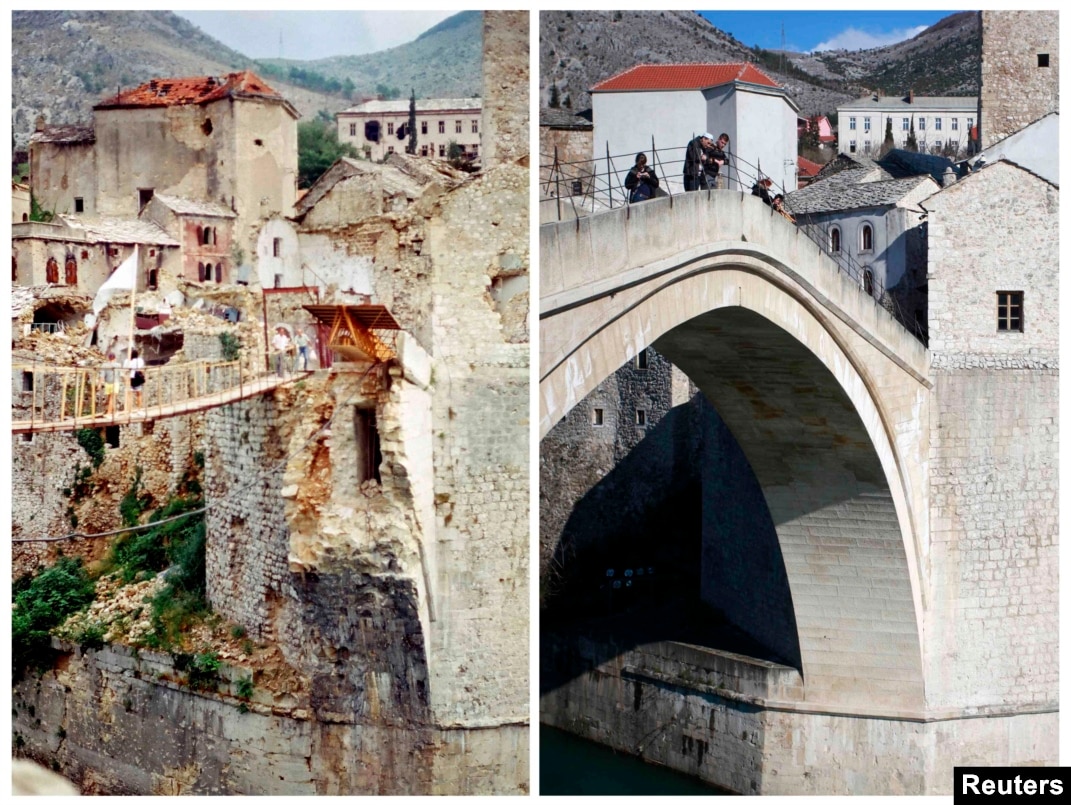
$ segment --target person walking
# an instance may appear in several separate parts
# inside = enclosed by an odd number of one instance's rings
[[[625,188],[630,191],[629,196],[629,202],[633,203],[654,198],[659,185],[659,181],[653,170],[647,166],[647,156],[643,153],[638,153],[635,163],[626,176],[624,183]]]
[[[131,349],[128,360],[124,364],[123,368],[129,370],[130,385],[130,389],[133,395],[133,407],[136,409],[141,408],[143,404],[143,387],[145,383],[145,376],[144,372],[145,364],[144,359],[141,358],[137,349]],[[130,405],[130,401],[128,398],[126,407],[129,411]]]
[[[105,398],[106,415],[111,416],[115,414],[115,401],[117,390],[120,370],[121,368],[115,357],[114,352],[109,352],[107,356],[107,362],[102,365],[101,370],[101,377]]]
[[[275,360],[276,372],[278,377],[284,377],[284,370],[286,366],[286,355],[290,351],[291,341],[289,335],[284,327],[278,326],[272,340],[272,347],[275,354]]]
[[[293,339],[293,343],[297,350],[297,356],[295,360],[295,371],[299,360],[302,365],[302,371],[307,371],[308,357],[308,353],[310,342],[304,328],[299,328]]]

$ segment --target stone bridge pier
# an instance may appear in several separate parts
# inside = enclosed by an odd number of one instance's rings
[[[544,633],[542,667],[577,669],[543,688],[542,720],[743,793],[950,793],[953,766],[1055,763],[1057,724],[1055,677],[1055,520],[1006,530],[1006,541],[980,537],[946,505],[965,457],[1004,451],[1011,434],[1029,423],[1053,423],[1056,395],[1055,373],[1024,378],[964,369],[976,396],[971,401],[922,345],[796,228],[751,196],[717,190],[668,198],[541,229],[540,437],[617,368],[649,345],[683,371],[713,406],[746,457],[765,499],[783,566],[764,571],[752,562],[747,537],[721,534],[710,473],[703,471],[702,599],[781,658],[781,663],[666,641],[621,647]],[[1030,467],[1055,465],[1047,431],[1044,439],[1023,440],[1005,456],[1008,474],[1049,476]],[[1042,504],[1011,488],[986,502],[992,514],[1055,505],[1055,484],[1045,484]],[[1001,591],[1002,563],[1022,561],[1026,579],[1014,592]],[[1014,402],[1014,385],[1028,384],[1028,397]],[[978,630],[979,617],[995,620],[987,637]]]

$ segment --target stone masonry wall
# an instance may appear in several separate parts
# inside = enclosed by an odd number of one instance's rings
[[[1059,28],[1057,11],[1007,11],[987,10],[981,12],[982,38],[980,117],[981,147],[986,148],[1059,108]],[[1048,66],[1039,66],[1038,54],[1048,54]]]
[[[283,515],[283,500],[280,495],[284,457],[277,428],[278,409],[273,395],[263,395],[238,403],[209,410],[205,419],[205,470],[206,528],[209,536],[206,547],[207,597],[215,611],[243,626],[253,636],[261,638],[271,634],[269,600],[281,594],[289,579],[287,560],[289,535]]]
[[[429,649],[432,707],[436,723],[464,725],[527,723],[529,716],[528,506],[529,344],[510,342],[489,293],[491,277],[504,255],[513,255],[520,269],[527,271],[529,261],[528,216],[528,169],[509,162],[490,169],[443,200],[441,216],[428,222],[424,247],[432,265],[432,426],[434,450],[436,540],[432,552],[435,575],[431,586],[438,618],[432,625]]]
[[[1059,246],[1057,189],[1016,166],[998,161],[931,198],[925,205],[931,210],[929,274],[933,400],[931,408],[929,605],[926,615],[927,704],[932,708],[968,707],[1005,712],[1054,712],[1057,705],[1058,643],[1058,350]],[[998,330],[997,291],[1023,292],[1022,332]]]
[[[483,11],[483,116],[481,126],[482,161],[485,170],[501,163],[512,162],[529,154],[529,108],[527,103],[529,80],[529,12],[525,10],[513,11]]]
[[[219,692],[192,692],[169,655],[117,647],[83,651],[64,647],[54,668],[40,676],[30,675],[15,684],[12,704],[15,753],[57,768],[87,794],[375,795],[502,794],[527,790],[528,771],[527,727],[517,726],[460,731],[412,725],[376,725],[323,722],[311,717],[307,695],[273,694],[258,685],[243,709],[235,693],[235,680],[248,676],[247,670],[222,667]]]

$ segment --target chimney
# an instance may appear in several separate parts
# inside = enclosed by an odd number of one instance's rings
[[[35,120],[35,131],[40,132],[44,131],[46,127],[46,116],[42,114],[37,116]]]
[[[913,104],[914,96],[913,89],[909,89],[909,91],[907,101],[909,104]]]

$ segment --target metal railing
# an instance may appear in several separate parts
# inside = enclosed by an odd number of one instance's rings
[[[543,156],[540,167],[540,205],[553,204],[557,220],[570,220],[629,205],[629,193],[624,186],[624,174],[615,167],[622,163],[634,164],[635,153],[611,155],[607,145],[606,156],[590,160],[562,161],[556,145],[553,154]],[[868,267],[861,264],[843,249],[833,250],[829,224],[816,223],[810,216],[802,215],[795,218],[796,226],[852,280],[860,290],[870,296],[923,344],[927,343],[927,334],[916,320],[908,319],[897,300]],[[658,149],[653,138],[647,160],[660,180],[657,197],[671,197],[683,192],[683,170],[686,146]],[[771,178],[755,165],[727,149],[728,160],[718,176],[719,189],[749,193],[759,178]],[[771,194],[789,195],[787,190],[774,184]]]

